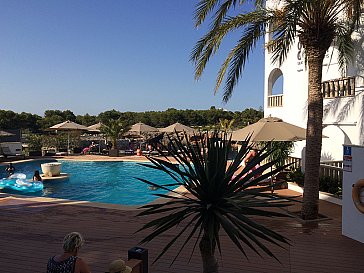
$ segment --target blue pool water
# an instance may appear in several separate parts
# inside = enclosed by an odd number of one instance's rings
[[[160,189],[156,190],[150,190],[146,184],[134,178],[135,177],[146,179],[157,184],[162,184],[173,183],[169,176],[162,172],[145,167],[133,162],[90,162],[60,161],[62,164],[61,171],[70,174],[69,178],[65,180],[45,182],[43,191],[35,193],[27,193],[26,195],[57,198],[86,201],[128,205],[139,205],[149,203],[157,198],[153,193],[166,193],[166,191]],[[27,175],[27,179],[31,179],[35,170],[41,171],[40,164],[51,161],[31,161],[33,162],[20,163],[14,164],[17,173],[23,173]],[[5,166],[2,166],[0,170],[0,178],[6,177]]]

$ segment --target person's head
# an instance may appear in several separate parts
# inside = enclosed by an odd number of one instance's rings
[[[109,268],[109,273],[131,273],[132,269],[132,268],[126,265],[124,260],[120,259],[117,259],[110,263]]]
[[[12,163],[8,163],[10,164],[7,166],[12,167],[13,166]]]
[[[39,177],[40,175],[39,171],[37,169],[34,173],[34,176]]]
[[[77,252],[82,245],[84,244],[84,240],[81,234],[77,232],[71,232],[64,237],[63,244],[63,248],[65,252],[72,253],[77,253]]]

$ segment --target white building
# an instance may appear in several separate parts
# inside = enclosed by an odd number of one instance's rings
[[[344,71],[340,71],[337,61],[337,51],[335,47],[331,47],[327,53],[324,61],[323,74],[324,109],[323,134],[329,138],[323,138],[322,155],[322,160],[342,160],[342,144],[347,144],[364,145],[364,99],[363,95],[364,87],[364,26],[361,31],[353,34],[353,38],[355,42],[355,58],[352,64],[348,64]],[[306,128],[307,118],[308,76],[308,72],[304,62],[303,50],[297,40],[290,51],[285,62],[280,67],[276,64],[271,63],[271,54],[266,48],[265,55],[264,112],[265,116],[273,115],[272,116],[281,118],[285,121]],[[293,156],[302,157],[305,140],[296,144],[296,148]],[[273,0],[267,0],[267,7],[275,7],[281,1]],[[267,44],[271,37],[268,33],[265,38]],[[279,84],[281,90],[276,91]]]

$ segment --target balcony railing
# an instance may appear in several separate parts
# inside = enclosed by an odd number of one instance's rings
[[[279,95],[274,95],[268,96],[268,107],[282,107],[283,105],[283,95],[281,94]]]
[[[322,90],[324,98],[334,98],[341,97],[354,96],[355,92],[355,77],[345,77],[347,78],[335,79],[331,80],[322,82]]]
[[[335,79],[327,81],[322,82],[322,90],[324,98],[333,98],[353,96],[355,95],[355,77],[347,77],[345,78]],[[283,94],[278,94],[280,95],[274,95],[268,96],[268,107],[282,107],[283,105]]]

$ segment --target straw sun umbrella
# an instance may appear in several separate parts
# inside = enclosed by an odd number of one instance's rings
[[[69,151],[70,137],[70,132],[79,131],[88,131],[88,128],[84,126],[68,120],[67,121],[54,125],[49,128],[49,130],[60,131],[65,131],[68,133],[67,146],[67,155]]]
[[[248,135],[252,135],[251,136],[250,142],[271,141],[298,141],[306,139],[306,129],[297,126],[286,122],[279,118],[268,116],[270,117],[260,119],[259,121],[251,125],[247,126],[232,133],[232,140],[243,141]],[[271,177],[271,185],[273,182],[273,177]],[[272,190],[273,193],[273,187]]]
[[[97,123],[87,127],[88,131],[89,132],[93,134],[98,134],[99,136],[99,146],[98,144],[99,149],[99,153],[101,153],[101,143],[102,139],[101,134],[101,129],[102,123],[100,122]]]
[[[101,129],[102,124],[103,123],[99,122],[95,124],[87,127],[87,130],[92,133],[99,133],[101,132],[100,127]]]
[[[140,135],[148,133],[155,133],[159,131],[157,128],[150,126],[141,122],[139,122],[131,126],[131,128],[128,132],[131,134],[135,134]]]
[[[12,136],[16,135],[15,134],[7,132],[7,131],[0,130],[0,137]]]
[[[176,132],[180,132],[193,133],[196,131],[192,128],[177,122],[167,127],[159,129],[161,132],[172,133],[176,131]]]
[[[243,141],[248,135],[252,134],[251,139],[252,142],[267,141],[297,141],[306,139],[306,129],[297,126],[286,122],[279,118],[268,116],[270,117],[260,119],[258,122],[235,131],[232,134],[232,140]]]

